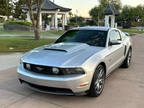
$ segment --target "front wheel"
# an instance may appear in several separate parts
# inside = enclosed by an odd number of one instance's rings
[[[90,89],[88,93],[88,96],[94,97],[98,97],[102,92],[104,88],[104,84],[105,80],[104,82],[105,78],[105,69],[103,65],[99,65],[96,69],[96,70],[93,77]]]

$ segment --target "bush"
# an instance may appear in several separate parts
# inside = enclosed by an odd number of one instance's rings
[[[60,22],[58,25],[58,27],[62,27],[63,26]]]
[[[30,31],[32,29],[31,25],[33,25],[29,22],[19,21],[6,21],[3,26],[4,30],[6,30],[10,31],[8,30],[13,31],[11,30],[15,31],[17,30],[20,31]]]
[[[69,26],[75,27],[80,26],[76,23],[68,23]]]
[[[6,20],[4,18],[0,18],[0,23],[2,23]]]
[[[131,24],[132,27],[136,27],[136,25],[137,27],[136,22],[133,21]]]
[[[7,21],[3,24],[10,24],[8,25],[17,24],[22,25],[31,26],[33,24],[31,22],[21,21]]]

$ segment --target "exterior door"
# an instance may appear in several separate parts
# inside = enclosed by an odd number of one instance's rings
[[[109,70],[108,68],[109,72],[110,72],[117,68],[123,61],[124,57],[125,47],[123,43],[122,43],[118,45],[111,45],[109,44],[108,48],[109,55],[107,56],[108,58],[108,64]],[[121,36],[119,32],[120,31],[115,30],[111,30],[113,31],[110,31],[109,36],[109,42],[110,44],[110,41],[115,40],[123,41],[122,40]]]

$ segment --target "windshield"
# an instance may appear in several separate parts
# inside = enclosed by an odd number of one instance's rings
[[[69,42],[74,42],[85,43],[89,45],[96,46],[104,47],[106,46],[107,32],[107,31],[90,30],[89,30],[71,30],[67,32],[59,38],[56,42],[56,43]]]

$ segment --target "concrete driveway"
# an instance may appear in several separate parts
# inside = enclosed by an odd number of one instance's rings
[[[132,66],[128,69],[117,69],[106,81],[105,88],[103,93],[100,97],[96,98],[92,98],[85,96],[75,97],[77,96],[62,96],[52,95],[40,93],[27,89],[27,88],[20,85],[17,79],[16,70],[16,66],[19,61],[19,56],[20,58],[21,54],[1,55],[0,58],[1,61],[0,64],[0,108],[144,108],[144,35],[138,35],[134,37],[133,38],[134,48],[133,61]]]

